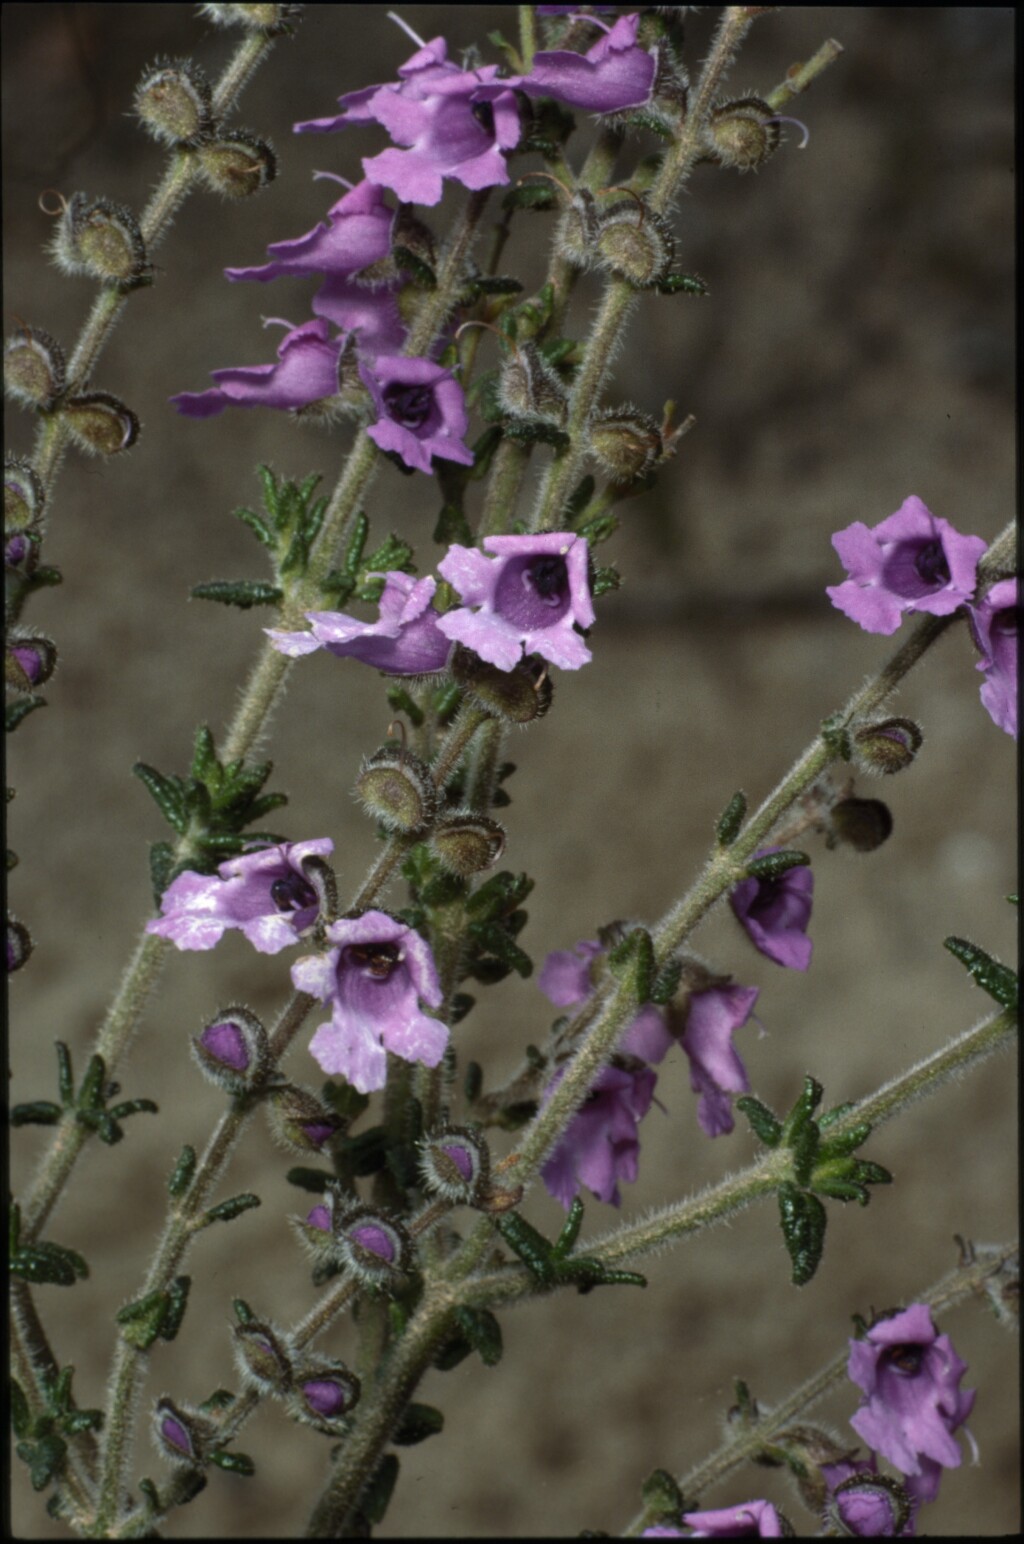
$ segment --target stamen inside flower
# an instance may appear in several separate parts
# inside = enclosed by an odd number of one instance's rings
[[[496,586],[495,600],[498,611],[512,623],[527,630],[551,626],[562,618],[569,610],[571,599],[566,562],[561,555],[545,555],[509,560]]]
[[[397,382],[386,387],[382,393],[390,417],[402,426],[414,431],[424,427],[434,407],[433,391],[429,386],[408,384]]]
[[[896,543],[884,564],[881,582],[890,592],[907,600],[917,600],[948,585],[951,579],[947,556],[940,538],[922,541],[904,541]]]
[[[902,1344],[888,1348],[884,1354],[884,1359],[897,1373],[910,1377],[920,1374],[924,1356],[924,1347],[914,1344]]]
[[[915,559],[915,567],[922,580],[927,584],[947,584],[951,576],[945,553],[940,541],[935,540],[924,545],[918,552]]]
[[[379,980],[387,980],[401,963],[403,956],[397,945],[388,943],[349,946],[344,952],[346,962],[361,968],[363,973]]]
[[[471,105],[471,112],[473,116],[490,139],[494,138],[495,130],[494,113],[492,104],[486,101],[482,101]]]
[[[294,912],[317,906],[318,898],[315,889],[297,873],[293,872],[288,876],[275,880],[270,887],[271,898],[277,910],[283,913]]]

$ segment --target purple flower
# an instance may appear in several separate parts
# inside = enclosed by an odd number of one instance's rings
[[[394,284],[371,290],[341,274],[330,274],[312,299],[312,311],[335,326],[344,334],[355,333],[361,355],[371,356],[381,353],[395,353],[403,347],[407,331],[398,308],[396,297],[399,286]]]
[[[751,1537],[784,1537],[783,1520],[773,1505],[765,1500],[755,1500],[726,1509],[692,1512],[684,1515],[683,1521],[693,1529],[692,1537],[726,1538]]]
[[[890,634],[898,629],[903,612],[923,612],[946,616],[970,599],[975,589],[977,564],[987,545],[982,537],[962,536],[946,521],[933,515],[917,496],[908,497],[898,511],[871,529],[859,521],[833,536],[832,543],[850,577],[841,584],[825,589],[833,604],[868,632]]]
[[[257,267],[225,269],[229,281],[254,280],[265,282],[284,276],[321,273],[350,277],[387,257],[390,252],[394,211],[387,206],[382,188],[370,182],[364,181],[347,190],[328,212],[327,218],[301,237],[268,245],[267,250],[274,258],[270,263]]]
[[[385,913],[373,909],[356,918],[344,918],[328,926],[327,937],[335,947],[321,954],[303,957],[291,967],[293,985],[331,1005],[331,1018],[318,1027],[309,1046],[311,1054],[327,1074],[342,1075],[363,1094],[385,1086],[387,1071],[386,1052],[433,1067],[440,1062],[449,1036],[444,1023],[421,1012],[419,998],[434,1008],[441,1004],[442,994],[430,948],[416,932]]]
[[[483,546],[495,556],[489,558],[475,549],[453,544],[437,569],[455,588],[465,604],[442,617],[438,625],[448,637],[461,643],[501,670],[513,670],[525,653],[538,653],[561,668],[576,669],[591,660],[591,653],[573,626],[590,627],[595,619],[587,573],[588,551],[586,540],[570,532],[484,537]]]
[[[689,1059],[691,1087],[699,1095],[698,1121],[705,1134],[712,1137],[731,1132],[734,1126],[730,1094],[748,1091],[749,1083],[744,1065],[731,1043],[734,1031],[746,1023],[759,994],[759,989],[736,986],[709,989],[691,994],[687,1011],[686,1026],[680,1042]]]
[[[739,882],[730,893],[730,906],[758,951],[782,966],[803,971],[809,967],[813,944],[805,934],[811,912],[814,878],[810,866],[802,865],[787,870],[775,879],[748,878]],[[762,857],[781,850],[775,847],[760,850],[755,856]]]
[[[440,630],[436,613],[430,603],[437,585],[431,576],[418,580],[400,571],[388,571],[379,604],[379,619],[372,624],[339,612],[306,612],[312,631],[289,632],[265,628],[276,650],[295,658],[323,648],[339,656],[350,656],[391,675],[423,675],[444,669],[452,645]]]
[[[1007,733],[1017,737],[1018,633],[1019,608],[1017,579],[1012,578],[996,582],[976,606],[968,606],[968,617],[973,636],[982,656],[977,668],[985,673],[985,681],[981,688],[981,700],[995,723]]]
[[[874,1454],[867,1460],[845,1460],[820,1466],[821,1475],[827,1487],[825,1515],[846,1536],[879,1537],[915,1537],[914,1506],[905,1487],[898,1487],[894,1481],[878,1474]],[[901,1489],[906,1497],[906,1502],[900,1496]],[[905,1517],[902,1528],[896,1526]],[[905,1510],[909,1502],[911,1506],[909,1513]]]
[[[530,96],[550,96],[573,107],[596,113],[609,113],[643,105],[650,97],[656,70],[655,56],[636,43],[640,17],[635,13],[620,17],[586,54],[558,50],[536,53],[529,76],[515,78],[516,86]],[[591,15],[590,20],[597,26],[605,26]]]
[[[277,409],[300,408],[337,394],[339,361],[344,340],[339,337],[330,339],[327,321],[314,319],[288,331],[277,350],[279,363],[244,367],[231,367],[212,371],[211,376],[219,385],[200,393],[181,393],[171,398],[180,413],[194,418],[217,415],[230,405],[242,407],[262,406]]]
[[[947,1335],[938,1335],[927,1304],[919,1303],[873,1325],[864,1340],[852,1341],[847,1373],[867,1396],[850,1422],[859,1437],[907,1476],[916,1477],[913,1489],[918,1500],[931,1502],[937,1494],[941,1469],[959,1467],[962,1453],[952,1434],[971,1412],[977,1392],[958,1389],[967,1366],[957,1356]]]
[[[304,874],[302,860],[310,854],[325,859],[334,849],[330,838],[261,848],[221,863],[216,877],[186,871],[172,881],[161,898],[161,917],[146,924],[146,931],[171,940],[181,950],[205,950],[214,947],[227,928],[239,928],[258,951],[271,954],[299,941],[300,934],[315,922],[319,905],[317,893]]]
[[[400,81],[363,89],[338,98],[342,114],[295,124],[296,132],[327,132],[373,121],[385,127],[395,145],[362,162],[364,174],[372,182],[393,190],[400,200],[427,206],[437,205],[442,196],[444,179],[453,178],[472,190],[509,183],[504,153],[518,145],[521,129],[518,107],[511,83],[497,80],[497,65],[467,71],[448,61],[446,42],[439,37],[421,46],[399,70]]]
[[[674,1041],[662,1012],[652,1005],[643,1006],[624,1035],[620,1054],[598,1074],[582,1107],[576,1113],[541,1171],[548,1191],[567,1209],[583,1184],[601,1201],[619,1206],[618,1181],[635,1182],[638,1170],[639,1143],[637,1128],[652,1103],[657,1076],[646,1063],[659,1062]],[[582,941],[574,952],[559,950],[548,955],[537,982],[556,1007],[572,1006],[587,997],[591,991],[590,966],[604,951],[596,941]],[[565,1072],[562,1068],[547,1090],[549,1096]]]
[[[468,423],[463,390],[445,368],[424,358],[378,354],[371,363],[360,364],[360,376],[370,392],[378,418],[366,431],[382,450],[397,453],[407,466],[430,474],[432,455],[470,466],[474,455],[462,442]]]

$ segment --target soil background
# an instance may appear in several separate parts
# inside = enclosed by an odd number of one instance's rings
[[[737,787],[760,800],[829,714],[891,650],[834,611],[823,589],[842,577],[829,537],[855,519],[875,525],[913,492],[960,529],[992,538],[1014,512],[1014,16],[1009,8],[804,8],[759,18],[728,83],[734,97],[769,89],[832,35],[846,53],[792,110],[808,122],[755,177],[698,167],[675,214],[682,265],[707,279],[710,297],[644,300],[609,394],[657,413],[668,397],[698,421],[655,491],[629,504],[608,548],[626,582],[600,603],[590,668],[559,675],[553,712],[515,743],[506,864],[537,879],[523,943],[539,962],[615,918],[656,919],[696,874],[722,808]],[[303,320],[315,281],[229,287],[220,270],[262,261],[265,244],[309,230],[335,196],[315,168],[359,178],[359,158],[383,147],[378,131],[293,137],[293,121],[331,112],[338,93],[392,78],[411,48],[381,7],[316,5],[250,85],[235,121],[273,140],[281,161],[274,185],[242,206],[195,194],[156,254],[157,283],[134,298],[93,379],[130,402],[144,424],[137,449],[109,465],[72,458],[61,476],[45,553],[66,581],[34,599],[25,620],[55,637],[61,666],[10,747],[11,906],[37,939],[33,960],[11,983],[13,1099],[53,1097],[53,1039],[68,1041],[80,1071],[150,899],[146,848],[166,833],[131,764],[184,771],[196,722],[225,725],[268,617],[188,601],[189,586],[212,577],[261,576],[260,551],[230,510],[257,500],[256,463],[334,483],[348,440],[267,412],[231,412],[209,423],[180,420],[165,399],[206,385],[210,368],[273,358],[261,315]],[[401,1454],[402,1474],[383,1534],[533,1536],[622,1529],[653,1466],[681,1473],[713,1449],[738,1376],[770,1405],[842,1347],[853,1313],[907,1303],[956,1263],[955,1233],[983,1242],[1010,1238],[1016,1225],[1016,1083],[1012,1061],[1001,1057],[873,1135],[867,1151],[897,1175],[865,1211],[832,1205],[824,1263],[811,1285],[795,1290],[771,1205],[645,1264],[650,1286],[555,1297],[503,1315],[505,1360],[428,1376],[421,1397],[445,1409],[444,1435]],[[907,681],[896,709],[921,721],[926,743],[912,771],[859,789],[890,803],[894,835],[870,857],[815,842],[814,962],[806,974],[783,971],[752,949],[726,910],[712,916],[695,945],[715,967],[760,988],[759,1019],[737,1037],[757,1096],[787,1108],[810,1070],[833,1102],[858,1098],[986,1013],[988,1003],[941,945],[954,932],[1009,960],[1015,951],[1014,743],[984,713],[970,640],[958,626]],[[192,53],[214,77],[234,44],[184,4],[4,6],[4,326],[42,325],[70,348],[92,297],[87,281],[59,278],[42,254],[51,224],[36,205],[43,188],[101,194],[139,207],[163,160],[127,112],[143,64]],[[156,1096],[161,1114],[135,1116],[120,1147],[92,1144],[48,1235],[87,1254],[93,1274],[72,1292],[41,1288],[38,1299],[83,1406],[102,1402],[118,1305],[135,1293],[165,1211],[166,1179],[185,1140],[200,1147],[222,1104],[188,1056],[188,1036],[231,1000],[272,1018],[287,989],[287,956],[263,958],[232,934],[213,953],[172,956],[159,994],[119,1076],[126,1096]],[[257,1190],[264,1207],[202,1237],[188,1266],[195,1285],[182,1336],[155,1350],[145,1393],[196,1401],[236,1379],[227,1342],[231,1298],[239,1293],[284,1324],[304,1314],[314,1293],[286,1220],[303,1203],[262,1123],[253,1123],[222,1193]],[[332,835],[342,892],[358,882],[374,851],[373,831],[349,798],[360,755],[381,742],[389,714],[378,675],[321,654],[299,666],[272,727],[273,782],[292,799],[279,819],[291,838]],[[968,1365],[980,1465],[948,1474],[919,1531],[994,1535],[1019,1527],[1018,1350],[981,1306],[966,1305],[943,1322]],[[327,1475],[327,1444],[267,1405],[243,1434],[259,1477],[220,1476],[163,1530],[165,1537],[296,1535]],[[681,1055],[662,1068],[627,1217],[748,1164],[756,1148],[744,1129],[711,1143],[700,1133]],[[497,1084],[555,1016],[533,981],[514,979],[481,996],[455,1038]],[[410,534],[429,570],[436,487],[384,467],[367,506],[376,530]],[[515,21],[514,7],[407,6],[401,15],[425,39],[444,31],[453,51]],[[702,1497],[707,1507],[768,1495],[808,1534],[815,1527],[780,1472],[757,1469]],[[502,267],[536,284],[551,217],[523,215]],[[63,1537],[18,1467],[13,1522],[20,1537]],[[27,1127],[14,1140],[11,1183],[18,1193],[48,1138]],[[850,1440],[857,1391],[847,1384],[816,1412]],[[687,22],[690,69],[704,57],[716,13],[701,10]],[[538,1188],[526,1212],[550,1233],[561,1212]],[[581,283],[572,325],[585,334],[598,289]],[[28,450],[31,420],[11,410],[6,446]],[[315,1086],[318,1072],[299,1041],[288,1070]],[[429,220],[442,231],[462,194],[451,186]],[[351,1354],[344,1323],[324,1338],[327,1353]],[[614,1215],[593,1202],[584,1229],[605,1231]],[[143,1435],[136,1474],[163,1469]]]

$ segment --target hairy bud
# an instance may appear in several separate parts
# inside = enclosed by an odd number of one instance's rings
[[[200,142],[196,149],[201,174],[210,189],[229,198],[244,198],[259,191],[273,180],[276,174],[276,156],[268,144],[246,130],[237,129]]]
[[[5,646],[5,683],[17,690],[28,692],[33,691],[51,676],[57,662],[57,652],[55,644],[47,636],[37,633],[28,633],[12,630],[8,635]]]
[[[270,1089],[266,1102],[267,1113],[272,1132],[282,1145],[300,1153],[319,1152],[342,1127],[342,1122],[311,1091],[289,1084]]]
[[[755,96],[717,105],[711,112],[706,131],[708,153],[723,166],[745,171],[756,169],[777,149],[780,141],[779,125],[769,104]]]
[[[137,441],[140,425],[136,414],[114,395],[103,392],[92,392],[64,400],[61,410],[72,438],[80,449],[86,453],[107,456],[117,454],[130,448]]]
[[[233,1348],[241,1377],[248,1386],[259,1393],[283,1393],[292,1386],[292,1364],[285,1334],[269,1323],[252,1320],[247,1323],[238,1325],[233,1332]]]
[[[166,1395],[157,1400],[154,1410],[152,1432],[158,1451],[173,1462],[198,1467],[203,1465],[216,1431],[214,1424],[191,1407],[175,1403]]]
[[[851,797],[839,801],[831,807],[829,845],[833,846],[840,842],[847,843],[860,852],[873,852],[886,841],[893,829],[893,817],[887,805],[878,800]]]
[[[206,76],[191,59],[180,59],[175,61],[161,60],[144,73],[136,88],[134,100],[135,112],[149,133],[157,140],[168,145],[188,145],[211,128],[211,88]]]
[[[301,5],[282,3],[249,4],[239,3],[207,3],[200,6],[202,14],[214,24],[225,28],[237,26],[252,32],[261,32],[272,36],[290,30],[302,10]]]
[[[26,963],[33,950],[33,940],[27,928],[9,913],[6,918],[6,969],[8,975],[12,974]]]
[[[663,444],[660,430],[655,420],[635,407],[629,406],[600,409],[593,415],[588,432],[588,450],[602,470],[616,483],[629,483],[647,476],[662,456]]]
[[[402,747],[385,746],[365,761],[353,791],[369,815],[379,821],[387,830],[409,834],[426,829],[433,821],[437,806],[437,792],[426,764]]]
[[[65,355],[59,344],[44,330],[24,326],[5,341],[4,358],[4,384],[6,393],[13,399],[44,411],[50,409],[65,389],[66,381]]]
[[[565,388],[556,372],[544,359],[535,343],[527,340],[513,346],[513,351],[503,363],[499,374],[498,399],[503,411],[513,418],[538,419],[558,425],[564,423],[567,398]]]
[[[360,1379],[342,1362],[337,1360],[316,1359],[307,1361],[295,1370],[292,1390],[287,1401],[287,1407],[293,1418],[334,1435],[339,1428],[338,1424],[348,1415],[358,1401],[361,1393]]]
[[[409,1268],[412,1257],[412,1242],[404,1226],[397,1220],[371,1207],[357,1204],[335,1220],[335,1239],[348,1270],[367,1286],[392,1286]]]
[[[473,1204],[489,1186],[489,1152],[483,1140],[477,1133],[465,1127],[445,1126],[425,1139],[421,1147],[420,1166],[425,1183],[432,1192],[454,1203]]]
[[[923,740],[922,732],[914,721],[901,717],[893,717],[865,724],[854,732],[851,739],[852,760],[861,770],[890,775],[902,770],[913,762]]]
[[[510,671],[502,671],[460,646],[456,646],[450,661],[451,674],[479,704],[495,716],[507,722],[526,724],[544,715],[550,706],[553,693],[551,678],[546,666],[534,659],[523,661]]]
[[[25,531],[40,526],[45,504],[45,494],[41,481],[31,464],[22,458],[7,454],[4,465],[4,528],[6,533]]]
[[[270,1066],[270,1053],[268,1037],[260,1020],[246,1008],[239,1005],[230,1005],[217,1014],[192,1041],[193,1055],[200,1068],[209,1079],[233,1095],[243,1094],[263,1080]]]
[[[505,846],[505,831],[496,821],[468,810],[455,812],[438,823],[431,834],[430,845],[435,855],[446,870],[459,878],[467,878],[492,866],[500,858]]]
[[[56,263],[66,274],[86,276],[104,282],[130,286],[148,280],[151,271],[142,234],[135,216],[128,207],[103,198],[91,200],[81,192],[62,202],[61,213],[54,232],[50,249]]]
[[[649,208],[638,194],[612,205],[601,214],[596,245],[598,257],[604,267],[639,288],[655,287],[672,269],[675,249],[669,222]]]

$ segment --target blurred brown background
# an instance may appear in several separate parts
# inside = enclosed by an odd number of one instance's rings
[[[842,577],[828,538],[855,518],[875,525],[913,491],[960,529],[992,537],[1013,513],[1013,17],[1010,8],[809,8],[759,19],[728,84],[733,95],[767,90],[832,35],[847,52],[793,110],[809,123],[755,178],[699,167],[676,215],[682,264],[708,279],[710,299],[647,300],[622,354],[613,391],[657,413],[669,396],[699,421],[655,493],[627,507],[613,555],[626,583],[600,604],[592,667],[558,679],[554,712],[515,744],[507,864],[537,878],[524,944],[539,961],[618,916],[655,920],[697,871],[720,810],[737,786],[759,800],[830,712],[890,651],[832,610],[823,588]],[[211,367],[270,360],[277,334],[259,331],[261,314],[302,321],[314,281],[229,287],[219,270],[262,261],[266,243],[307,231],[334,197],[314,168],[359,177],[359,158],[383,147],[378,132],[292,137],[292,121],[331,112],[338,93],[392,77],[411,49],[382,7],[316,5],[248,89],[236,121],[275,141],[279,180],[243,208],[196,194],[157,253],[157,284],[134,298],[94,381],[125,396],[144,423],[139,445],[121,464],[69,461],[60,481],[45,558],[64,569],[64,588],[36,597],[25,620],[53,634],[62,658],[48,701],[11,742],[9,842],[20,855],[10,902],[38,940],[33,961],[11,984],[14,1099],[53,1097],[53,1039],[70,1043],[80,1069],[150,898],[146,845],[165,834],[131,763],[183,771],[196,721],[223,727],[268,618],[186,600],[198,580],[262,573],[258,548],[229,510],[257,498],[255,463],[334,481],[347,443],[267,412],[188,423],[166,405],[173,391],[203,389]],[[832,1206],[824,1267],[802,1292],[792,1288],[772,1206],[648,1264],[649,1290],[557,1297],[502,1316],[507,1356],[495,1371],[470,1361],[422,1387],[447,1415],[444,1435],[401,1455],[403,1476],[383,1531],[397,1535],[537,1535],[621,1529],[652,1466],[681,1472],[714,1448],[737,1375],[769,1404],[836,1352],[855,1313],[908,1301],[955,1263],[954,1231],[984,1242],[1010,1237],[1017,1223],[1014,1075],[1005,1057],[875,1134],[868,1151],[897,1175],[866,1212]],[[927,739],[916,767],[880,788],[895,814],[894,837],[872,857],[815,847],[814,961],[807,976],[783,971],[753,951],[727,914],[716,914],[696,942],[709,961],[760,989],[764,1038],[751,1026],[737,1037],[757,1095],[788,1107],[806,1070],[823,1080],[829,1100],[858,1098],[986,1012],[987,1002],[940,944],[959,932],[1009,960],[1014,952],[1014,747],[981,708],[972,649],[958,628],[907,682],[897,709],[920,720]],[[4,6],[5,329],[27,320],[71,345],[92,296],[87,282],[60,279],[40,254],[50,229],[35,200],[44,187],[142,203],[163,159],[126,113],[141,67],[158,55],[193,54],[214,77],[233,44],[182,4]],[[166,1177],[184,1140],[200,1145],[221,1104],[187,1056],[187,1039],[219,1004],[240,1000],[271,1016],[287,990],[287,958],[264,959],[233,934],[213,954],[176,956],[120,1079],[126,1095],[157,1096],[161,1114],[135,1117],[120,1148],[93,1145],[49,1234],[89,1255],[91,1280],[38,1294],[81,1404],[102,1401],[116,1306],[135,1292],[163,1216]],[[287,1324],[307,1310],[313,1291],[285,1220],[302,1202],[259,1123],[248,1133],[223,1193],[257,1188],[264,1209],[201,1237],[188,1266],[196,1282],[182,1337],[155,1350],[147,1392],[195,1400],[234,1380],[226,1327],[234,1293]],[[279,821],[293,839],[331,834],[343,891],[359,882],[374,840],[348,795],[360,754],[381,740],[389,714],[376,674],[322,654],[299,667],[273,726],[274,787],[292,795]],[[921,1531],[997,1535],[1019,1526],[1016,1351],[982,1309],[966,1306],[944,1323],[970,1367],[981,1468],[949,1473]],[[243,1434],[257,1480],[215,1475],[207,1493],[166,1528],[168,1537],[296,1534],[326,1474],[326,1445],[266,1407]],[[681,1055],[664,1067],[625,1215],[697,1188],[751,1159],[751,1137],[702,1138]],[[456,1037],[497,1082],[554,1016],[534,984],[513,979],[483,997]],[[428,570],[436,488],[384,467],[368,507],[376,530],[410,533]],[[514,33],[515,8],[410,6],[401,13],[425,39],[443,31],[456,51],[498,25]],[[813,1531],[780,1474],[758,1469],[703,1498],[714,1507],[766,1494]],[[533,282],[549,217],[524,216],[504,266]],[[20,1471],[14,1519],[21,1536],[61,1537]],[[33,1128],[17,1132],[11,1165],[17,1192],[47,1137]],[[856,1391],[847,1386],[820,1411],[848,1436]],[[704,56],[716,12],[688,22],[691,71]],[[527,1211],[550,1231],[561,1213],[538,1189]],[[31,445],[29,419],[10,413],[7,447]],[[573,324],[584,333],[597,291],[582,286]],[[315,1084],[318,1070],[299,1045],[289,1070]],[[593,1202],[585,1227],[603,1232],[612,1213]],[[339,1324],[323,1349],[345,1356],[349,1332]],[[137,1473],[162,1468],[143,1435]],[[442,230],[459,194],[427,216]]]

